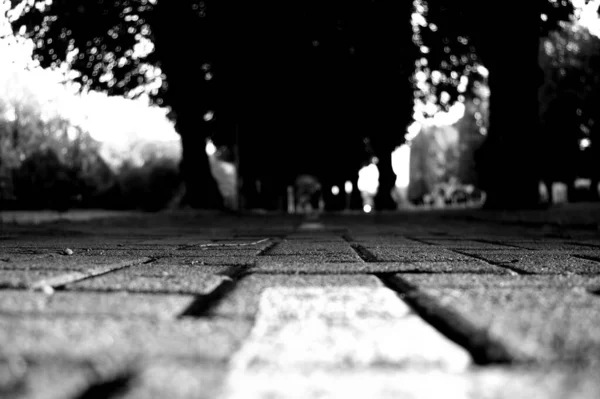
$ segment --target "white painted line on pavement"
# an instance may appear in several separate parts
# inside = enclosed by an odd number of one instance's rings
[[[375,377],[386,379],[389,383],[403,384],[401,379],[390,377],[405,375],[423,376],[421,393],[435,389],[426,383],[425,376],[432,373],[447,376],[445,380],[449,385],[462,384],[462,379],[452,377],[466,370],[471,365],[471,358],[465,350],[447,339],[417,315],[389,289],[373,287],[349,287],[297,288],[275,287],[266,289],[261,296],[256,323],[250,336],[232,359],[230,373],[223,392],[223,399],[242,398],[275,397],[279,398],[312,397],[358,397],[357,393],[374,389],[370,380]],[[320,391],[323,395],[315,395],[314,390]]]

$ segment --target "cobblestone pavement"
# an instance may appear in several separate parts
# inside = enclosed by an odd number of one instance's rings
[[[0,398],[382,398],[599,398],[600,386],[600,207],[589,206],[514,213],[471,211],[394,213],[370,215],[325,215],[313,220],[281,215],[219,216],[211,213],[129,214],[85,221],[82,217],[31,224],[0,223]]]

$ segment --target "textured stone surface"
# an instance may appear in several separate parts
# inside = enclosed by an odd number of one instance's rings
[[[133,397],[195,398],[422,397],[594,399],[598,398],[600,362],[600,231],[595,227],[600,215],[592,206],[528,212],[443,211],[344,215],[326,214],[316,220],[303,220],[301,215],[261,214],[238,216],[192,211],[128,215],[75,223],[67,217],[47,224],[0,224],[0,396],[20,398]],[[504,366],[484,363],[496,343],[529,355]],[[33,283],[53,277],[73,275],[83,279],[73,283],[39,291],[30,290]],[[96,276],[89,271],[146,256],[152,259],[148,263],[124,267]],[[456,354],[449,357],[434,342],[451,342]],[[21,214],[19,223],[39,222],[41,216]],[[460,337],[460,331],[474,332],[471,342]],[[84,221],[85,212],[71,218]],[[394,285],[389,281],[399,278],[404,284]],[[107,387],[120,388],[108,395]]]
[[[462,279],[457,275],[450,281],[438,275],[423,278],[419,276],[405,276],[401,277],[420,288],[427,294],[446,306],[456,310],[475,325],[484,327],[492,335],[522,348],[540,362],[556,362],[600,367],[600,297],[591,293],[587,288],[594,285],[599,279],[590,280],[585,278],[540,278],[536,276],[513,278],[490,276],[484,280],[470,278]]]

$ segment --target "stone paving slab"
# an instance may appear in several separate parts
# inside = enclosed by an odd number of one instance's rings
[[[332,232],[320,230],[309,233],[292,233],[285,236],[284,241],[285,243],[289,243],[291,245],[298,245],[304,243],[309,243],[318,245],[321,244],[321,246],[329,243],[335,246],[336,245],[343,244],[347,241],[343,237],[349,231],[345,230],[341,230],[336,232]]]
[[[594,249],[600,249],[600,243],[598,242],[598,238],[597,235],[595,235],[591,237],[586,239],[580,239],[576,240],[581,244],[590,247]]]
[[[231,384],[236,385],[237,373],[289,369],[293,370],[383,368],[439,369],[449,371],[463,371],[470,365],[471,359],[466,351],[446,338],[419,318],[392,290],[382,287],[330,286],[326,287],[269,287],[261,293],[258,312],[252,333],[232,360],[232,373]]]
[[[282,215],[224,216],[189,212],[77,223],[64,221],[33,226],[0,225],[0,393],[24,380],[29,388],[18,395],[25,398],[101,396],[104,387],[122,383],[124,390],[113,397],[135,398],[326,397],[365,397],[564,398],[595,399],[600,388],[597,377],[600,367],[600,282],[599,263],[600,231],[563,220],[527,220],[523,214],[518,221],[458,212],[421,214],[325,215],[316,221]],[[419,323],[465,347],[476,362],[480,360],[469,345],[457,339],[454,329],[465,320],[494,339],[531,356],[536,361],[527,367],[515,356],[516,364],[469,366],[458,371],[441,370],[438,363],[420,362],[426,353],[441,355],[413,326]],[[415,306],[414,293],[428,297],[438,317],[451,317],[442,326],[418,308],[403,315],[386,312],[392,302],[406,309]],[[108,271],[101,275],[77,275],[112,263],[147,255],[148,263]],[[76,281],[41,292],[29,290],[39,280],[67,275],[81,276]],[[240,374],[232,372],[242,349],[253,342],[263,349],[252,351]],[[408,292],[397,286],[386,285],[394,275],[418,289]],[[14,366],[3,366],[2,359],[26,359],[25,372]],[[361,296],[360,292],[387,292],[389,301],[377,301],[377,294]],[[261,307],[267,292],[282,294]],[[257,340],[253,332],[262,325],[267,333]],[[332,298],[327,293],[343,291],[355,294]],[[306,298],[293,292],[321,292]],[[124,370],[128,373],[123,382],[117,374]],[[353,312],[362,315],[357,319],[345,317]],[[73,255],[62,255],[67,247],[74,251]],[[358,311],[368,305],[370,312]]]
[[[119,293],[108,295],[103,293],[89,292],[84,293],[64,291],[57,291],[52,296],[40,292],[13,290],[2,290],[0,294],[0,315],[14,317],[28,317],[32,316],[49,317],[78,317],[82,316],[99,317],[158,319],[175,319],[181,312],[195,298],[191,295],[166,295]]]
[[[36,290],[40,290],[48,294],[52,293],[54,289],[60,289],[69,284],[75,283],[82,280],[95,278],[113,272],[117,272],[132,266],[149,263],[153,261],[151,258],[138,258],[131,261],[123,261],[121,260],[103,265],[91,267],[83,271],[78,271],[62,273],[51,277],[42,279],[33,283],[29,288]]]
[[[163,258],[150,263],[132,266],[119,272],[119,275],[153,277],[170,277],[177,276],[183,278],[190,274],[226,274],[230,271],[236,269],[226,265],[221,265],[207,264],[197,258]]]
[[[296,255],[309,256],[317,255],[330,256],[338,256],[342,257],[347,256],[356,256],[346,241],[340,239],[339,241],[315,242],[307,242],[303,240],[297,240],[297,242],[286,240],[269,251],[269,256],[282,256]]]
[[[38,281],[54,277],[65,272],[78,272],[81,270],[62,269],[58,271],[51,269],[37,269],[32,270],[0,270],[0,289],[28,289]]]
[[[113,263],[118,261],[139,258],[146,255],[161,262],[170,262],[174,264],[183,264],[188,263],[212,265],[252,265],[256,259],[257,251],[220,251],[213,250],[209,251],[187,250],[188,251],[174,250],[165,251],[159,250],[128,250],[124,251],[114,250],[80,250],[75,248],[72,255],[66,256],[64,250],[67,248],[57,248],[52,250],[38,249],[27,250],[20,248],[13,251],[7,251],[0,254],[0,269],[50,268],[55,269],[65,268],[72,270],[85,267],[89,264]]]
[[[281,243],[263,255],[265,257],[274,260],[290,261],[325,262],[360,262],[361,258],[358,255],[346,242],[336,243],[312,243],[301,242],[296,244],[287,241]]]
[[[191,241],[187,240],[180,243],[172,243],[170,239],[163,239],[146,241],[136,240],[108,239],[106,240],[96,237],[88,239],[74,238],[64,241],[49,238],[42,241],[15,241],[9,245],[6,241],[3,250],[9,250],[17,248],[29,248],[34,247],[40,249],[50,249],[61,248],[64,246],[58,244],[70,245],[73,250],[78,249],[83,252],[88,249],[103,250],[149,250],[153,249],[162,250],[175,250],[195,249],[206,250],[224,247],[229,250],[246,250],[261,249],[270,243],[267,239],[248,241],[242,239],[238,240],[197,240]]]
[[[428,248],[430,244],[419,241],[394,234],[383,235],[381,234],[366,235],[363,233],[357,234],[354,232],[345,235],[348,242],[367,245],[374,245],[395,246],[405,248]]]
[[[587,259],[583,259],[562,251],[516,251],[512,250],[504,251],[483,251],[465,250],[461,252],[484,260],[497,265],[508,266],[515,270],[525,273],[544,274],[567,274],[571,273],[580,274],[600,274],[600,262]],[[582,251],[585,254],[590,251]]]
[[[477,250],[508,250],[513,249],[517,250],[520,249],[513,246],[508,245],[497,242],[487,242],[465,239],[455,238],[457,239],[427,239],[422,241],[429,244],[446,248],[452,250],[460,250],[464,249]]]
[[[537,276],[528,276],[524,279],[517,279],[494,276],[488,276],[489,283],[485,286],[479,281],[471,280],[471,285],[462,284],[457,287],[450,287],[448,281],[440,281],[443,277],[438,275],[427,277],[427,286],[423,286],[422,291],[444,305],[457,311],[473,323],[488,330],[490,334],[502,340],[516,343],[541,362],[559,362],[569,364],[600,366],[600,296],[591,294],[584,286],[590,283],[587,279],[572,280],[571,285],[563,284],[566,279],[544,279],[536,284]],[[403,275],[402,277],[419,288],[421,276],[411,276]],[[530,289],[524,289],[523,282]],[[458,275],[453,278],[458,281]],[[440,284],[435,284],[436,278]]]
[[[401,246],[365,245],[364,244],[363,248],[369,252],[375,257],[377,261],[384,262],[468,262],[474,260],[470,256],[458,253],[444,248],[432,247],[405,248]]]
[[[16,356],[5,358],[0,358],[0,396],[8,398],[21,399],[21,398],[52,399],[77,398],[89,389],[91,385],[114,378],[121,371],[123,364],[112,363],[109,367],[99,365],[97,361],[84,362],[58,358],[52,359],[27,359]]]
[[[161,238],[144,239],[137,242],[136,245],[143,246],[151,245],[162,246],[198,246],[206,244],[212,243],[214,236],[201,235],[193,234],[187,235],[178,235],[161,237]]]
[[[353,263],[362,262],[362,260],[355,252],[349,252],[342,254],[317,254],[293,255],[274,255],[266,254],[259,259],[256,259],[256,262],[277,262],[282,264],[299,263],[305,262],[310,263]]]
[[[595,399],[600,388],[596,372],[578,373],[568,370],[533,370],[529,369],[521,370],[492,369],[460,374],[450,374],[435,370],[426,372],[387,370],[335,371],[316,371],[304,373],[292,373],[277,371],[261,374],[248,373],[238,377],[236,386],[223,392],[219,399],[246,399],[271,398],[292,399],[315,398],[348,398],[352,397],[392,399],[399,398],[415,399],[448,397],[460,399],[529,399],[533,398],[556,399],[570,398],[577,399]]]
[[[241,267],[254,265],[258,258],[253,256],[251,257],[228,257],[220,256],[214,257],[200,254],[197,256],[181,256],[173,257],[159,258],[152,264],[157,266],[164,265],[167,267],[189,267],[187,266],[201,267],[216,266],[214,267],[229,266],[237,266]]]
[[[596,262],[600,262],[600,249],[589,249],[586,247],[583,249],[572,250],[562,251],[568,253],[573,256],[581,258],[584,258],[596,261]],[[546,251],[549,252],[553,252],[556,250],[551,250],[553,251]]]
[[[589,245],[582,242],[575,242],[561,241],[553,242],[549,240],[531,241],[508,240],[504,241],[507,245],[511,245],[517,247],[530,250],[553,251],[563,251],[570,252],[568,251],[576,252],[582,250],[594,250],[595,248]],[[598,251],[600,248],[596,248]]]
[[[180,399],[212,399],[217,398],[226,374],[226,365],[219,363],[204,363],[195,361],[161,359],[160,362],[147,361],[143,363],[129,389],[121,397],[125,399],[140,399],[157,398]]]
[[[146,248],[142,249],[138,248],[94,248],[73,246],[67,247],[57,247],[51,248],[45,248],[35,247],[30,249],[22,248],[6,248],[3,250],[4,256],[8,256],[22,254],[31,254],[35,255],[48,254],[60,254],[67,248],[71,249],[74,253],[89,256],[126,257],[150,257],[154,258],[173,257],[182,257],[199,256],[209,258],[246,258],[254,256],[259,253],[259,249],[222,249],[218,250],[214,249],[210,250],[195,249],[165,248]]]
[[[550,274],[530,276],[532,275],[520,275],[500,276],[494,275],[458,274],[448,274],[442,275],[432,274],[410,274],[398,274],[399,277],[406,281],[419,287],[432,288],[436,287],[443,288],[461,289],[478,288],[482,289],[509,288],[517,290],[521,289],[556,288],[582,288],[594,287],[600,284],[600,276],[574,275],[576,274],[564,275]]]
[[[182,272],[176,270],[160,276],[133,274],[122,272],[111,273],[96,278],[83,280],[79,282],[67,285],[65,289],[77,291],[119,291],[162,294],[166,293],[175,294],[206,294],[211,292],[214,288],[225,280],[230,280],[227,274],[232,275],[238,272],[238,268],[226,267],[218,271],[222,274],[215,274],[207,273],[201,270]]]
[[[334,275],[345,274],[368,274],[401,272],[412,273],[447,273],[514,274],[511,270],[493,265],[477,259],[472,259],[466,262],[462,261],[452,262],[448,261],[432,262],[372,262],[338,263],[312,262],[308,259],[292,261],[285,259],[275,261],[268,259],[258,259],[254,266],[249,270],[253,273],[278,274],[330,274]]]
[[[18,271],[37,270],[51,270],[55,271],[66,270],[83,270],[116,262],[114,258],[103,256],[94,256],[78,255],[74,254],[69,256],[62,254],[50,253],[52,254],[40,254],[36,255],[14,254],[10,255],[4,254],[0,260],[0,270],[14,270]],[[118,261],[132,261],[140,257],[122,257]]]
[[[0,318],[0,342],[11,343],[0,348],[0,356],[51,357],[58,357],[83,360],[96,358],[104,353],[116,353],[126,358],[145,357],[162,357],[192,359],[203,359],[207,361],[221,362],[227,359],[239,345],[249,332],[252,325],[248,320],[218,319],[197,319],[189,318],[157,322],[156,318],[145,320],[136,318],[80,316],[60,317],[53,315],[43,317],[33,316],[4,316]]]
[[[332,287],[343,286],[366,287],[381,287],[382,284],[379,279],[369,275],[343,275],[339,276],[305,275],[249,275],[239,281],[234,290],[211,310],[210,314],[221,316],[234,317],[253,318],[258,310],[260,296],[265,289],[272,287]]]

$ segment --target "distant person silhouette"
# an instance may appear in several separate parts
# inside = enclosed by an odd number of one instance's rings
[[[311,175],[304,174],[297,177],[295,183],[296,205],[296,211],[299,213],[310,213],[318,210],[322,210],[322,186],[318,179]]]

